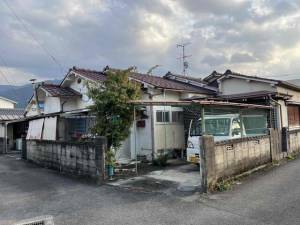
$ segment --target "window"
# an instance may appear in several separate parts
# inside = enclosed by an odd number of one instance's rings
[[[183,112],[181,111],[173,111],[172,114],[172,122],[181,123],[183,122]]]
[[[170,115],[169,111],[156,111],[156,122],[170,122]]]
[[[242,117],[243,124],[245,129],[246,136],[250,136],[257,135],[266,134],[267,132],[267,116],[261,115],[246,115]]]
[[[191,136],[201,136],[201,131],[202,133],[201,128],[202,130],[201,125],[201,121],[198,119],[194,119],[192,122],[191,126],[190,135]]]
[[[39,101],[38,106],[39,104],[39,109],[42,111],[44,111],[45,104],[44,101]]]
[[[78,138],[82,135],[86,133],[87,129],[86,122],[87,122],[85,118],[70,118],[68,119],[69,123],[69,129],[68,127],[69,132],[72,137],[78,137]]]
[[[232,120],[232,135],[231,133],[232,137],[238,136],[241,136],[242,135],[241,131],[242,133],[241,127],[241,123],[240,119],[235,118],[235,119]]]
[[[288,106],[288,119],[289,127],[296,127],[300,126],[300,107],[298,106]]]

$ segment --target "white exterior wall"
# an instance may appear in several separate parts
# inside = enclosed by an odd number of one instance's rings
[[[89,99],[87,95],[88,91],[87,85],[86,85],[87,83],[88,82],[81,78],[81,83],[79,83],[77,82],[78,78],[79,77],[72,79],[69,84],[69,87],[78,92],[82,94],[82,97],[76,99],[76,103],[72,104],[75,106],[76,104],[76,108],[74,109],[84,109],[93,104],[93,101],[90,99]]]
[[[0,137],[3,138],[5,137],[5,123],[0,123]]]
[[[44,113],[47,114],[51,113],[60,112],[61,110],[61,102],[59,97],[52,97],[48,96],[45,98],[44,105]]]
[[[300,92],[299,92],[285,88],[281,87],[277,87],[278,92],[286,94],[292,95],[291,99],[289,99],[289,101],[298,102],[300,102]],[[281,105],[282,113],[282,125],[283,127],[287,127],[289,126],[288,121],[288,105],[283,101],[279,101],[280,105]]]
[[[276,91],[276,87],[272,86],[268,83],[253,81],[248,81],[244,79],[230,78],[228,79],[224,79],[221,81],[220,90],[223,95],[237,94],[242,93],[252,92],[259,91]]]
[[[297,91],[281,87],[277,87],[277,91],[280,93],[291,95],[292,95],[291,99],[288,101],[300,102],[300,91]]]
[[[11,109],[15,108],[15,104],[14,103],[1,98],[0,99],[0,108],[7,108]]]

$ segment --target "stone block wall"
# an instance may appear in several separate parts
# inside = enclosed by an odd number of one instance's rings
[[[104,181],[105,173],[105,161],[106,139],[101,137],[89,142],[80,143],[68,142],[53,141],[37,140],[27,140],[27,159],[41,166],[51,168],[67,174],[72,174],[86,177],[94,179],[98,182]]]
[[[290,130],[289,133],[289,153],[299,154],[300,152],[300,129],[296,129],[298,130]]]
[[[204,136],[202,143],[203,143],[204,155],[205,160],[203,160],[204,164],[204,172],[206,181],[205,182],[207,187],[213,186],[217,181],[221,179],[225,179],[249,170],[258,166],[268,163],[272,161],[272,157],[270,139],[270,135],[262,135],[264,136],[249,137],[229,140],[218,142],[214,142],[212,136]]]

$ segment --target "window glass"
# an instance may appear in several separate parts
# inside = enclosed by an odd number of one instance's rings
[[[197,119],[196,119],[192,121],[191,127],[190,136],[201,136],[201,121]]]
[[[183,112],[181,111],[173,111],[172,114],[172,122],[183,122]]]
[[[210,135],[217,136],[229,136],[230,126],[230,119],[228,118],[217,118],[215,119],[205,119],[205,133]]]
[[[156,111],[156,122],[170,122],[170,115],[169,111]]]
[[[45,104],[44,101],[39,101],[38,106],[39,104],[39,109],[43,111],[44,109]]]
[[[266,134],[267,132],[267,116],[260,115],[254,116],[256,115],[250,116],[250,115],[248,116],[243,116],[242,118],[245,130],[246,135],[253,135]]]
[[[233,138],[235,136],[241,136],[241,131],[242,133],[240,119],[235,118],[235,119],[232,120],[232,134]]]

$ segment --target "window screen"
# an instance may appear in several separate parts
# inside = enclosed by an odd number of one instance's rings
[[[267,120],[267,116],[261,115],[250,115],[248,116],[243,116],[242,118],[245,130],[246,135],[255,135],[266,134],[267,132],[267,124],[268,126]]]
[[[170,115],[169,111],[157,111],[156,114],[156,122],[170,122]]]
[[[179,122],[179,123],[183,122],[183,112],[181,111],[173,111],[172,114],[172,122]]]

